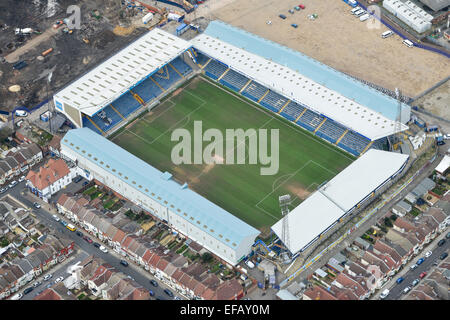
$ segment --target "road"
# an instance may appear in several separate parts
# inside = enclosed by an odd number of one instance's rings
[[[175,294],[175,290],[167,286],[153,277],[148,272],[129,261],[129,266],[126,267],[120,264],[121,256],[108,247],[109,253],[104,253],[97,248],[90,244],[75,233],[70,231],[52,217],[57,211],[53,209],[49,209],[48,205],[38,199],[38,202],[42,205],[40,209],[33,208],[33,203],[37,198],[26,190],[25,182],[20,182],[14,187],[6,192],[28,207],[32,208],[38,219],[44,224],[57,232],[74,241],[78,259],[73,260],[73,264],[85,258],[90,255],[98,256],[104,260],[119,271],[129,276],[145,288],[156,293],[152,299],[156,298],[162,300],[175,299],[168,296],[163,290],[167,288],[180,298],[185,299],[182,295]],[[53,269],[49,270],[50,273],[55,272],[53,276],[53,281],[60,275],[67,277],[66,267],[60,269]],[[23,298],[24,299],[33,298],[36,292],[43,289],[39,287]],[[149,283],[152,279],[157,281],[159,286],[155,288]],[[101,241],[89,235],[95,243]],[[32,284],[24,287],[21,292]],[[57,214],[60,219],[63,217]]]
[[[435,238],[416,258],[404,266],[403,270],[392,279],[388,284],[384,286],[382,291],[389,288],[390,292],[386,300],[397,300],[401,299],[405,295],[403,291],[406,287],[410,285],[412,286],[412,282],[416,279],[420,279],[419,276],[422,272],[426,271],[428,274],[431,273],[433,268],[434,268],[433,264],[437,261],[438,263],[441,262],[440,255],[445,252],[449,252],[450,245],[450,241],[448,239],[443,246],[440,247],[436,245],[440,239],[445,239],[446,232],[443,232],[440,236]],[[420,258],[424,258],[424,262],[415,269],[411,271],[410,267],[415,264]],[[430,250],[432,251],[432,256],[425,258],[425,252]],[[405,279],[399,284],[396,283],[397,279],[401,277]]]

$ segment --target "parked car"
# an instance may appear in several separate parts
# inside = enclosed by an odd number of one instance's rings
[[[55,221],[59,222],[60,220],[60,218],[54,214],[53,216],[52,216]]]
[[[17,180],[20,182],[24,181],[25,180],[25,176],[23,175]]]
[[[120,260],[120,264],[121,264],[126,267],[129,265],[127,261],[123,260]]]
[[[34,201],[33,206],[38,209],[42,207],[41,206],[39,203],[35,202]]]
[[[34,288],[33,287],[30,287],[26,288],[23,292],[24,296],[25,295],[33,291]]]
[[[153,280],[150,280],[150,282],[154,287],[158,287],[158,285],[157,281]]]
[[[420,279],[416,279],[412,282],[412,286],[416,286],[420,281]]]
[[[279,17],[283,19],[286,19],[286,16],[282,14],[280,14]]]
[[[107,247],[101,246],[99,248],[102,252],[107,253],[108,253],[108,250],[105,248]]]
[[[175,295],[174,300],[182,300],[180,297],[176,296]]]
[[[43,280],[46,281],[50,279],[50,277],[51,279],[53,275],[52,274],[48,274],[44,276]]]
[[[446,240],[445,239],[442,239],[438,242],[438,246],[441,246],[445,244]]]
[[[82,179],[82,177],[78,175],[79,176],[76,176],[73,180],[74,183],[77,183],[81,181]]]
[[[440,259],[443,260],[449,255],[447,254],[449,253],[445,252],[440,255]]]
[[[93,241],[90,237],[86,236],[84,236],[83,239],[89,243],[92,243]]]
[[[251,269],[253,269],[255,267],[254,263],[249,260],[248,260],[244,263]]]
[[[80,237],[84,236],[83,235],[83,233],[79,231],[76,231],[76,235]]]
[[[99,248],[100,248],[101,245],[99,243],[95,242],[93,244],[94,247]]]
[[[2,193],[6,192],[8,188],[7,187],[3,187],[0,189],[0,193]]]
[[[156,294],[151,290],[149,290],[149,292],[150,296],[154,296]]]
[[[427,258],[431,256],[432,255],[432,251],[428,251],[425,253],[425,257]]]
[[[39,286],[40,284],[41,286],[41,282],[40,281],[36,281],[35,284],[34,282],[32,286],[35,288]]]
[[[423,279],[427,274],[427,272],[423,271],[425,272],[423,272],[419,275],[420,279]]]
[[[402,277],[400,277],[396,280],[397,284],[399,284],[405,279]]]
[[[446,235],[446,238],[449,239],[450,239],[450,233],[449,231]]]
[[[174,296],[172,292],[168,289],[166,289],[168,288],[164,289],[164,291],[169,297],[173,297]]]
[[[405,294],[409,292],[412,288],[411,286],[406,286],[408,287],[404,288],[403,293]]]
[[[417,264],[413,264],[410,268],[410,270],[413,270],[417,268],[419,266]]]
[[[425,259],[424,258],[420,258],[417,262],[416,264],[419,265],[423,263]]]
[[[61,276],[55,279],[55,284],[60,282],[64,280],[64,277]]]
[[[16,184],[17,185],[18,182],[14,180],[9,184],[9,188],[13,188]]]

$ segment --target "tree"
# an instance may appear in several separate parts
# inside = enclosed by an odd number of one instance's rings
[[[386,218],[388,217],[384,218],[384,222],[387,227],[393,227],[392,221],[388,218]]]
[[[210,253],[206,252],[202,254],[201,259],[203,263],[208,263],[212,261],[213,257]]]

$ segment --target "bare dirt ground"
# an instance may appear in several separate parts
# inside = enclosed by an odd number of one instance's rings
[[[368,29],[374,22],[361,22],[350,13],[351,7],[342,1],[336,0],[286,0],[281,2],[274,0],[235,0],[226,5],[210,13],[211,19],[218,19],[301,52],[338,70],[368,81],[391,90],[399,87],[405,95],[412,97],[419,94],[450,74],[450,61],[443,56],[418,48],[409,48],[402,44],[401,38],[395,35],[387,39],[381,39],[380,34],[388,29],[382,23],[377,29]],[[301,2],[306,6],[305,10],[297,11],[292,15],[287,11]],[[318,18],[312,22],[307,16],[314,13],[318,14]],[[281,13],[288,17],[284,20],[277,16]],[[298,24],[297,30],[291,27],[292,22]],[[270,20],[272,24],[266,24]]]
[[[430,112],[445,119],[450,120],[450,79],[443,84],[434,90],[425,95],[414,102],[414,105],[421,107]]]

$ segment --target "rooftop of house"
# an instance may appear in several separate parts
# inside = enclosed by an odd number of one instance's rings
[[[34,187],[40,190],[43,190],[60,179],[66,176],[71,172],[65,161],[61,159],[50,159],[45,165],[41,166],[37,172],[30,170],[26,177],[27,180],[31,182]]]

